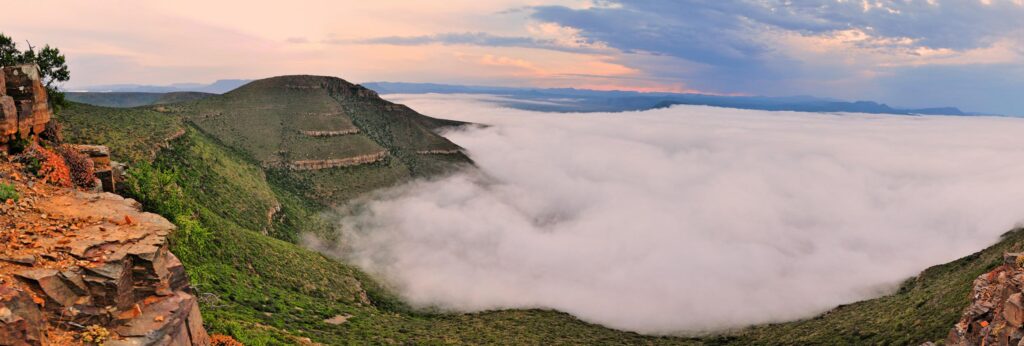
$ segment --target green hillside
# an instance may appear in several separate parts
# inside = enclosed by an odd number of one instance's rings
[[[422,155],[419,151],[459,148],[430,130],[455,123],[429,118],[376,97],[372,92],[332,77],[294,76],[260,80],[227,94],[168,106],[116,109],[74,104],[58,116],[70,141],[111,145],[116,159],[136,162],[129,171],[128,193],[178,225],[171,249],[181,257],[202,299],[203,316],[211,332],[231,334],[249,345],[296,344],[306,338],[325,344],[601,344],[613,345],[708,344],[750,345],[767,344],[912,344],[943,339],[967,302],[971,280],[1000,262],[1002,251],[1024,248],[1024,231],[1009,232],[1000,243],[977,254],[927,270],[892,295],[844,306],[810,320],[755,327],[714,337],[692,338],[644,336],[588,324],[558,311],[514,310],[467,314],[444,314],[411,310],[371,277],[351,266],[294,245],[302,233],[332,235],[334,227],[320,216],[326,205],[340,203],[359,194],[406,181],[411,178],[439,174],[470,161],[463,155]],[[372,152],[384,149],[389,155],[383,160],[356,166],[297,171],[280,166],[296,159],[329,159]],[[359,133],[322,137],[301,135],[303,131],[337,131],[355,128]],[[338,326],[324,321],[339,316],[350,316]],[[679,311],[683,314],[701,314],[697,311]],[[158,151],[166,139],[175,138]]]
[[[212,96],[213,94],[198,92],[176,92],[160,93],[138,92],[65,92],[67,100],[80,103],[98,106],[122,108],[127,108],[144,106],[176,103],[196,100]]]

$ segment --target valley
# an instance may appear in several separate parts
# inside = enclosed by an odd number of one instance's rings
[[[385,101],[369,90],[331,77],[289,76],[259,80],[230,93],[182,103],[115,109],[74,103],[58,115],[69,142],[109,145],[117,159],[129,162],[125,194],[141,201],[146,209],[170,219],[180,228],[171,239],[171,249],[182,260],[194,286],[205,298],[199,304],[210,333],[229,334],[250,345],[314,342],[325,344],[369,343],[466,344],[705,344],[712,345],[869,343],[874,344],[911,344],[944,339],[967,303],[972,279],[1001,263],[1003,252],[1024,247],[1024,232],[1011,231],[997,244],[974,255],[926,270],[905,282],[895,294],[839,307],[813,319],[747,328],[712,336],[690,337],[648,336],[585,323],[565,313],[545,310],[507,310],[465,314],[411,309],[380,281],[353,266],[297,246],[303,233],[331,238],[336,226],[322,212],[363,194],[414,179],[444,174],[472,164],[456,145],[432,131],[464,123],[425,117],[406,107]],[[287,165],[306,160],[341,160],[383,152],[386,156],[358,164],[302,170],[289,169]],[[343,315],[343,324],[326,323]]]

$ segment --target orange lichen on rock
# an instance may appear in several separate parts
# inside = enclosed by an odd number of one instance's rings
[[[232,337],[227,335],[219,334],[213,334],[210,339],[211,343],[211,346],[244,346],[243,344]]]

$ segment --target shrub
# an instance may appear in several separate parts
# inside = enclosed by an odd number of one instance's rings
[[[27,161],[30,172],[33,171],[33,164],[37,162],[38,168],[33,173],[47,182],[60,186],[70,187],[72,184],[70,173],[63,158],[51,151],[36,144],[32,144],[24,153],[24,157]]]
[[[149,163],[142,162],[131,167],[127,172],[127,176],[125,180],[126,191],[129,196],[136,199],[148,210],[164,216],[168,218],[172,218],[178,215],[191,215],[191,209],[187,203],[183,190],[177,183],[177,174],[172,170],[164,170],[156,167]]]
[[[194,206],[187,200],[183,190],[177,183],[179,176],[175,171],[167,169],[161,169],[149,163],[142,162],[131,167],[127,172],[125,183],[127,195],[134,198],[142,204],[146,210],[159,214],[172,221],[179,227],[170,240],[178,245],[175,250],[177,255],[182,258],[189,258],[196,255],[204,249],[210,233],[197,218]]]
[[[57,153],[64,159],[69,170],[71,179],[74,184],[81,187],[89,188],[94,186],[95,179],[94,172],[94,164],[91,158],[68,145],[63,145],[57,148]]]
[[[19,135],[17,138],[11,141],[8,148],[9,153],[15,155],[20,154],[30,147],[33,144],[30,140],[22,138]]]
[[[17,191],[12,184],[0,183],[0,202],[4,202],[8,200],[12,200],[17,201],[20,197]]]
[[[110,336],[110,332],[105,328],[101,326],[97,325],[92,325],[87,327],[86,327],[85,331],[81,332],[80,336],[82,341],[87,344],[92,345],[102,345],[108,340]]]

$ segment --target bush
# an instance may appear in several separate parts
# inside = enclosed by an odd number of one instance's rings
[[[22,138],[21,139],[19,135],[17,138],[11,141],[8,147],[8,152],[15,155],[23,153],[27,149],[32,145],[31,141],[27,139]]]
[[[74,184],[81,187],[89,188],[93,187],[95,182],[94,169],[94,164],[91,158],[68,145],[63,145],[57,148],[57,153],[64,159],[69,170],[71,179]]]
[[[182,189],[177,183],[177,173],[172,170],[164,170],[144,161],[131,167],[127,172],[125,183],[126,191],[129,196],[136,199],[148,210],[171,219],[178,215],[193,215]]]
[[[30,171],[47,182],[60,186],[70,187],[72,184],[71,176],[64,159],[52,151],[42,147],[37,144],[33,144],[24,152],[24,159]]]
[[[182,258],[191,258],[204,249],[210,233],[197,218],[194,206],[186,197],[183,190],[177,183],[179,177],[176,171],[165,169],[161,169],[149,163],[143,162],[131,167],[127,172],[125,183],[127,195],[139,201],[147,211],[156,213],[172,221],[178,228],[170,240],[176,244],[176,254]]]
[[[0,183],[0,202],[4,202],[10,200],[17,201],[20,196],[12,184]]]

